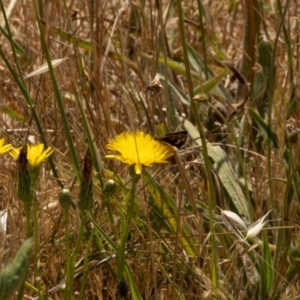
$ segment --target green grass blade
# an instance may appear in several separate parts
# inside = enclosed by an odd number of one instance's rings
[[[267,145],[270,145],[278,154],[279,149],[278,140],[278,138],[276,134],[270,127],[259,115],[254,109],[250,108],[250,112],[251,116],[257,125],[260,130],[261,134],[264,136],[265,140],[267,143]]]
[[[261,296],[260,294],[261,299],[267,299],[269,295],[273,285],[274,275],[274,269],[272,265],[272,255],[270,251],[268,237],[266,231],[263,231],[263,239],[262,256],[260,277],[261,279]]]
[[[23,116],[22,116],[14,110],[6,106],[6,107],[1,108],[0,110],[5,114],[11,118],[17,121],[23,122],[25,121]]]
[[[181,89],[176,85],[169,81],[168,82],[168,87],[170,90],[170,97],[174,97],[177,101],[177,99],[183,104],[187,107],[191,106],[190,105],[189,99],[188,99],[187,95],[183,93]],[[165,82],[165,79],[163,75],[159,75],[160,78],[162,82]]]
[[[173,232],[177,232],[177,225],[178,209],[176,205],[169,195],[165,192],[163,188],[152,178],[148,172],[144,172],[144,176],[145,184],[149,193],[156,205],[160,210],[162,214],[168,223]],[[187,224],[183,224],[183,231],[182,236],[180,239],[182,245],[187,253],[193,257],[197,254],[197,248],[195,243],[191,237],[190,238],[191,232]]]
[[[34,102],[30,95],[30,94],[23,80],[22,79],[22,75],[20,70],[18,69],[21,77],[18,77],[12,65],[2,50],[1,46],[0,48],[0,57],[2,58],[14,81],[20,90],[24,97],[33,115],[34,120],[38,129],[38,131],[46,147],[47,147],[47,143],[43,129],[40,122],[39,117],[34,107]],[[64,187],[58,175],[57,169],[53,161],[52,157],[50,157],[49,160],[52,170],[53,173],[60,187]],[[16,65],[18,66],[18,64],[16,61]]]
[[[192,56],[197,63],[198,65],[198,72],[204,72],[203,70],[208,73],[208,79],[211,79],[217,76],[215,74],[209,66],[205,66],[203,59],[201,58],[195,49],[193,49],[188,43],[187,45],[187,49],[190,60]],[[219,84],[215,86],[215,91],[223,97],[229,102],[227,103],[234,103],[234,100],[228,90],[224,88],[223,84],[219,83]],[[201,80],[200,78],[199,81]]]
[[[49,72],[51,79],[52,85],[54,90],[55,98],[57,102],[63,125],[70,152],[75,169],[76,174],[78,179],[80,177],[80,166],[75,147],[75,144],[72,137],[69,123],[66,116],[66,113],[61,95],[55,75],[51,61],[49,50],[47,46],[43,28],[42,26],[36,6],[34,6],[35,8],[36,19],[38,24],[40,35],[42,47],[49,67]]]
[[[76,37],[72,34],[66,32],[62,30],[57,27],[51,27],[53,33],[63,39],[63,40],[68,42],[73,45],[83,49],[91,52],[92,50],[92,43]]]
[[[134,300],[141,300],[143,299],[140,294],[135,283],[131,270],[126,261],[125,262],[125,270],[127,277],[129,281],[131,292],[133,299]],[[97,229],[97,230],[101,236],[102,236],[115,252],[119,251],[117,246],[113,241],[106,233],[98,224],[91,214],[88,214],[88,216],[93,224]]]
[[[179,28],[182,45],[183,54],[186,73],[188,89],[191,103],[190,108],[190,120],[196,124],[199,132],[202,143],[202,148],[205,171],[207,179],[208,189],[209,213],[210,220],[209,225],[211,234],[214,232],[213,217],[213,212],[215,208],[216,204],[215,196],[213,188],[213,184],[211,176],[210,168],[210,164],[206,142],[204,136],[204,130],[202,125],[198,114],[197,107],[192,100],[194,96],[193,88],[193,84],[190,67],[188,51],[188,43],[185,36],[184,19],[184,15],[182,5],[182,0],[177,0],[177,4],[179,23]],[[216,288],[219,286],[218,275],[217,249],[216,242],[214,234],[212,234],[210,238],[211,245],[212,249],[211,254],[212,254],[211,261],[211,274],[213,283]]]
[[[216,87],[224,77],[227,73],[227,71],[226,69],[224,70],[214,77],[208,80],[201,85],[197,87],[194,89],[194,93],[197,94],[201,92],[202,93],[208,93]]]
[[[12,43],[14,48],[16,49],[16,53],[19,54],[22,58],[26,60],[26,62],[30,63],[30,60],[21,46],[16,41],[12,39],[10,34],[1,26],[0,27],[0,32]]]

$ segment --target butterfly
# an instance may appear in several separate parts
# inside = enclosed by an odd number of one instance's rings
[[[169,144],[179,149],[180,148],[186,143],[188,135],[187,131],[183,130],[184,131],[180,131],[169,133],[164,136],[160,138],[155,138],[158,140]]]

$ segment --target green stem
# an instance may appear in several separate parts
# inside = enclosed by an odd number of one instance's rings
[[[69,216],[68,209],[66,209],[64,210],[65,226],[65,257],[67,258],[66,261],[66,270],[70,270],[69,265],[70,260],[68,260],[70,251],[69,246],[69,218],[68,220]],[[65,292],[64,298],[67,299],[68,295],[68,290],[67,286],[64,292]]]
[[[111,224],[114,235],[116,240],[117,240],[118,235],[116,227],[114,225],[114,220],[112,211],[110,203],[111,198],[109,198],[106,203],[108,204],[106,206],[108,214]]]
[[[130,287],[132,296],[132,299],[137,300],[141,300],[143,299],[140,294],[136,286],[135,282],[133,278],[133,273],[132,275],[131,270],[128,265],[125,259],[125,270]],[[91,221],[95,227],[97,231],[95,233],[96,236],[98,231],[100,234],[105,241],[110,245],[113,250],[117,252],[118,251],[118,247],[117,246],[102,229],[98,224],[91,213],[89,213],[88,216]]]
[[[84,227],[86,220],[86,216],[85,212],[82,212],[81,217],[81,221],[79,233],[75,247],[69,258],[67,260],[67,267],[66,284],[66,288],[65,295],[66,295],[65,299],[72,299],[74,280],[74,273],[75,265],[80,246],[82,242],[83,233],[84,231]]]
[[[88,266],[88,259],[91,246],[94,239],[95,229],[94,227],[92,234],[90,236],[87,247],[85,251],[84,261],[83,272],[83,276],[81,282],[80,294],[79,295],[77,299],[77,300],[81,300],[83,298],[85,290],[86,282],[87,282]]]
[[[190,113],[191,121],[195,123],[199,131],[202,144],[202,152],[205,169],[206,176],[207,180],[208,191],[209,211],[209,224],[211,235],[210,239],[212,252],[211,253],[211,277],[213,285],[217,289],[219,285],[218,276],[218,270],[217,247],[214,232],[213,213],[216,206],[215,202],[215,198],[212,181],[210,169],[210,163],[205,137],[204,130],[199,118],[199,117],[195,103],[193,100],[194,91],[193,90],[193,84],[190,67],[186,40],[185,36],[184,23],[184,15],[182,5],[182,0],[178,0],[177,3],[179,23],[180,24],[179,29],[182,45],[183,54],[187,80],[190,99]],[[215,291],[212,292],[215,294]]]
[[[31,203],[29,202],[24,202],[25,207],[26,221],[26,229],[27,233],[26,234],[27,238],[30,238],[32,236],[31,231],[32,233],[31,220]]]
[[[125,248],[132,218],[134,214],[134,209],[136,189],[137,183],[140,177],[136,175],[133,175],[132,180],[132,187],[130,191],[124,200],[124,204],[126,205],[127,209],[127,220],[125,220],[124,211],[124,206],[120,208],[120,215],[122,232],[121,233],[121,237],[118,248],[117,253],[118,280],[123,280],[125,276]]]
[[[37,200],[35,190],[33,192],[33,208],[34,228],[34,272],[36,283],[37,286],[39,299],[44,299],[44,298],[41,292],[41,280],[39,274],[39,241],[38,222],[38,215]]]

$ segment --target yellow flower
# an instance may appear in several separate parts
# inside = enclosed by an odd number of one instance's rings
[[[27,150],[27,157],[28,161],[31,166],[36,167],[38,166],[44,161],[54,152],[54,148],[48,147],[44,152],[44,144],[39,144],[35,145],[28,145]],[[13,158],[18,159],[21,147],[17,148],[13,148],[9,153]]]
[[[137,132],[126,132],[117,136],[109,141],[109,142],[106,146],[108,149],[117,151],[121,154],[116,154],[106,155],[106,158],[114,158],[119,160],[125,163],[130,165],[135,164],[135,174],[141,174],[142,169],[142,165],[151,166],[155,163],[167,163],[168,158],[173,155],[174,151],[169,145],[160,142],[154,139],[152,136],[141,131]]]
[[[10,151],[12,149],[12,145],[10,144],[8,144],[4,145],[4,138],[2,139],[0,139],[0,154],[3,154]]]

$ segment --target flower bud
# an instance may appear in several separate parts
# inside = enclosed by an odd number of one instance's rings
[[[75,210],[75,205],[72,198],[72,195],[69,190],[64,188],[64,189],[61,190],[59,194],[59,202],[62,208],[66,210],[68,210],[70,207],[71,205]]]
[[[29,172],[27,154],[27,145],[24,145],[20,151],[18,159],[18,167],[17,165],[18,173],[18,181],[17,194],[20,200],[24,202],[29,202],[29,204],[32,200],[32,195],[31,178]]]
[[[105,199],[107,199],[111,197],[112,197],[116,190],[116,184],[114,180],[110,179],[104,184],[103,190],[103,194]]]
[[[79,196],[78,203],[78,208],[82,211],[86,211],[91,210],[94,206],[93,190],[92,169],[93,164],[92,162],[92,158],[89,151],[88,151],[86,155],[84,160],[81,179]]]

